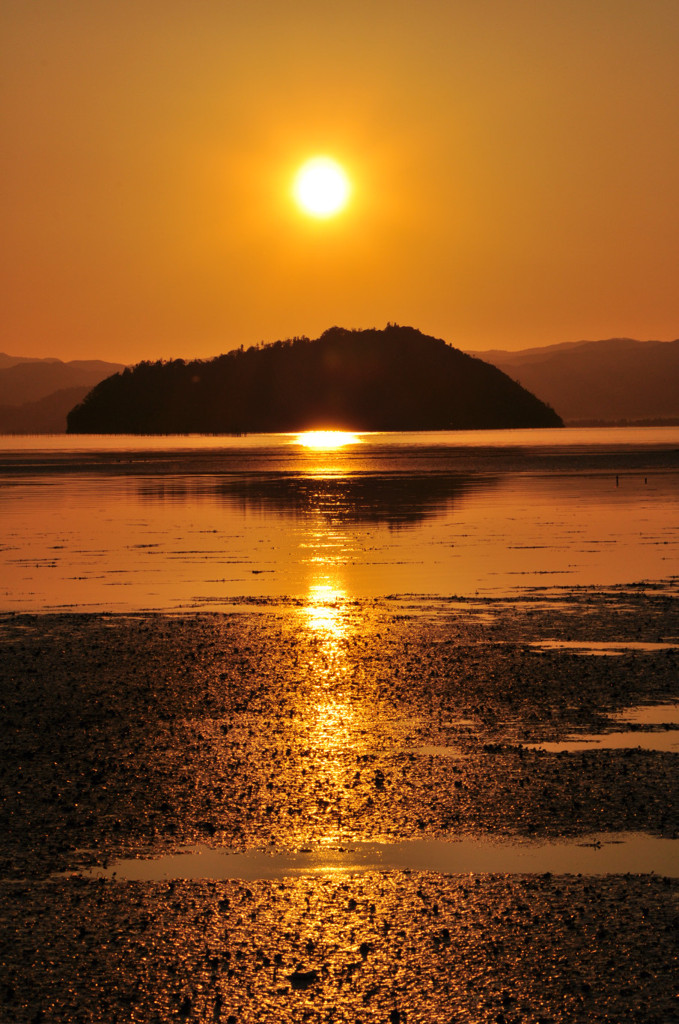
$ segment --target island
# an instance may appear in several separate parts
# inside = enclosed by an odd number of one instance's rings
[[[402,431],[561,427],[562,418],[549,406],[496,367],[411,327],[389,324],[383,329],[351,330],[333,326],[315,340],[303,337],[234,350],[209,360],[142,362],[99,382],[68,415],[68,433],[137,434],[294,432],[320,428],[360,431]]]

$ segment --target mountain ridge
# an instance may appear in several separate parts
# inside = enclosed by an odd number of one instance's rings
[[[627,338],[611,338],[598,341],[585,341],[512,351],[496,350],[470,354],[482,356],[555,408],[567,423],[597,422],[602,423],[672,420],[679,418],[679,341],[639,341]]]
[[[60,433],[66,431],[66,417],[71,408],[87,394],[89,390],[107,376],[124,369],[124,364],[97,360],[72,360],[67,362],[54,358],[15,357],[0,352],[0,433]]]

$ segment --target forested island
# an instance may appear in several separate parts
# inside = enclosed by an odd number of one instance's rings
[[[317,428],[377,431],[562,427],[562,421],[555,411],[500,370],[414,328],[389,324],[385,329],[354,330],[332,327],[315,340],[302,337],[229,352],[210,360],[143,362],[101,381],[68,415],[68,433],[131,433],[135,434],[288,432]]]

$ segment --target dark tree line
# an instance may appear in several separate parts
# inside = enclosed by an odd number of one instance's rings
[[[419,430],[562,426],[561,420],[552,409],[495,367],[408,327],[389,325],[383,330],[345,330],[334,326],[317,339],[297,338],[260,347],[236,350],[207,361],[144,362],[100,382],[68,416],[68,431],[74,433],[233,433],[293,431],[322,427],[361,430]]]

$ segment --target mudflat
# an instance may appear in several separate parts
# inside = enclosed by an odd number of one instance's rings
[[[679,881],[647,872],[631,875],[447,873],[423,869],[345,871],[339,866],[281,879],[160,878],[142,882],[94,875],[125,857],[152,858],[198,845],[227,852],[332,850],[335,862],[356,843],[475,838],[513,842],[597,841],[634,832],[676,841],[679,827],[679,760],[671,745],[679,696],[679,608],[676,585],[535,591],[514,599],[249,600],[230,613],[5,615],[0,621],[0,691],[2,702],[0,856],[3,911],[1,1012],[8,1021],[656,1021],[679,1020],[676,993]],[[629,745],[574,750],[542,749],[540,744],[629,731]],[[641,727],[635,708],[668,708]]]

